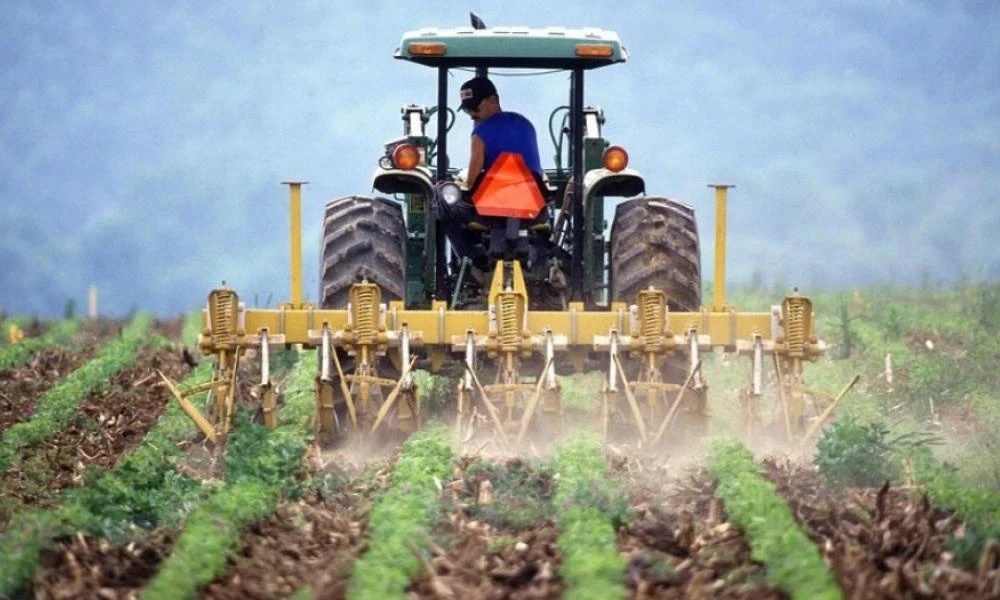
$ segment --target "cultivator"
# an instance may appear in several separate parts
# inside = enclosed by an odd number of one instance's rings
[[[813,434],[816,412],[832,410],[838,399],[804,387],[803,364],[817,359],[824,349],[815,334],[811,300],[793,293],[768,313],[741,313],[725,303],[725,211],[729,185],[713,185],[716,194],[715,289],[712,305],[701,305],[700,243],[693,208],[669,198],[645,195],[645,180],[628,166],[628,152],[603,138],[604,111],[583,103],[584,74],[589,70],[624,62],[628,56],[615,33],[600,30],[487,28],[476,18],[472,28],[422,30],[405,34],[395,57],[438,70],[437,106],[412,105],[403,106],[404,137],[387,143],[372,186],[390,197],[350,196],[328,202],[323,222],[319,305],[301,301],[301,182],[289,182],[291,203],[291,301],[275,309],[246,309],[235,291],[224,287],[211,291],[200,341],[201,352],[217,356],[213,380],[198,389],[211,391],[211,416],[206,418],[175,388],[175,395],[206,435],[214,440],[230,430],[241,359],[252,353],[260,356],[259,388],[265,424],[277,426],[276,399],[269,366],[271,351],[293,345],[317,351],[316,424],[321,434],[372,433],[384,427],[407,431],[420,427],[423,416],[413,371],[448,372],[457,379],[452,415],[463,440],[485,426],[502,445],[524,441],[532,429],[547,438],[565,414],[558,375],[598,370],[605,373],[603,389],[595,391],[596,426],[608,439],[623,430],[645,445],[708,427],[707,386],[702,357],[717,350],[749,358],[749,383],[741,405],[748,431],[758,424],[766,360],[772,360],[786,437],[798,442]],[[557,165],[529,177],[523,168],[515,195],[485,184],[474,194],[476,177],[449,166],[447,140],[454,113],[448,106],[449,69],[473,69],[481,77],[494,68],[569,72],[570,104],[555,108],[549,120]],[[491,210],[466,224],[466,254],[447,244],[441,206],[485,202]],[[471,277],[471,251],[491,264],[486,280]],[[531,195],[533,210],[503,215],[504,205]],[[605,200],[619,196],[609,238],[605,238]],[[437,115],[436,137],[427,125]]]
[[[532,311],[520,262],[500,261],[493,272],[485,310],[450,311],[445,301],[434,302],[428,309],[408,309],[402,301],[383,302],[380,287],[365,281],[351,285],[349,304],[341,309],[319,309],[309,304],[292,302],[275,309],[247,309],[233,289],[219,288],[210,293],[200,340],[201,352],[217,357],[212,381],[182,393],[171,386],[186,411],[212,441],[229,431],[235,400],[239,359],[252,352],[260,357],[259,387],[265,425],[276,427],[276,399],[269,366],[271,352],[294,345],[319,352],[316,382],[316,428],[321,434],[372,433],[385,425],[407,432],[419,427],[422,415],[412,374],[415,366],[435,372],[461,361],[454,407],[456,424],[466,440],[479,423],[487,423],[500,443],[522,442],[533,423],[557,424],[563,415],[557,372],[578,372],[602,363],[606,376],[599,403],[597,427],[607,438],[612,421],[625,421],[642,443],[661,443],[682,412],[696,431],[707,427],[707,383],[701,371],[704,354],[717,350],[748,358],[749,375],[741,409],[749,433],[761,421],[759,405],[766,388],[765,366],[768,359],[773,363],[782,421],[790,442],[809,438],[839,399],[804,386],[803,365],[820,357],[825,346],[815,335],[812,302],[794,293],[768,313],[742,313],[730,308],[703,307],[699,312],[671,312],[665,292],[653,288],[640,291],[633,304],[611,303],[607,310],[586,310],[583,303],[571,302],[565,311]],[[661,367],[667,359],[686,366],[683,383],[665,381]],[[211,417],[204,417],[187,399],[188,395],[209,390]],[[494,373],[492,383],[481,384],[480,374]],[[380,377],[379,369],[397,371],[394,377]],[[297,184],[292,191],[292,205],[300,201]],[[341,357],[348,357],[352,368],[346,372]],[[716,297],[724,298],[724,284],[719,283]],[[337,406],[350,420],[341,424]],[[293,280],[293,299],[302,297]],[[297,228],[293,226],[293,245],[299,243]],[[717,256],[724,261],[724,245]]]

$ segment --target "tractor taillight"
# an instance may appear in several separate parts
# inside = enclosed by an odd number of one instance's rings
[[[444,43],[423,43],[413,42],[408,45],[408,49],[411,55],[426,56],[442,56],[446,54],[447,48]]]
[[[420,162],[420,153],[417,147],[411,144],[400,144],[393,152],[393,163],[396,168],[406,170],[414,169]]]
[[[595,58],[610,58],[613,54],[613,47],[606,44],[577,44],[575,47],[575,54],[580,57]]]
[[[619,172],[627,166],[628,162],[628,154],[621,146],[611,146],[604,151],[602,161],[605,168],[613,172]]]

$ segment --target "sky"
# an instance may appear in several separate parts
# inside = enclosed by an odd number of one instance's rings
[[[371,193],[371,178],[384,142],[402,134],[401,105],[435,103],[435,71],[391,58],[403,32],[422,27],[465,26],[471,9],[491,25],[594,26],[617,31],[630,54],[628,62],[588,74],[585,101],[605,110],[605,137],[627,149],[650,194],[673,197],[696,207],[701,235],[704,277],[713,275],[714,201],[708,182],[733,183],[728,210],[727,275],[730,285],[751,281],[782,287],[837,289],[874,285],[949,284],[958,278],[1000,281],[1000,25],[1000,4],[988,0],[744,1],[538,3],[512,0],[498,4],[313,1],[275,2],[221,0],[212,2],[0,0],[0,312],[60,316],[69,300],[83,307],[90,284],[99,287],[101,313],[118,316],[139,308],[166,315],[198,307],[212,287],[226,281],[251,305],[271,305],[289,299],[288,199],[282,180],[303,179],[303,246],[305,299],[317,298],[319,237],[324,203],[339,196]],[[552,145],[545,133],[549,112],[567,100],[566,74],[496,78],[504,107],[528,115],[539,129],[543,162],[551,167]],[[468,149],[453,140],[451,164],[464,164]],[[470,124],[460,118],[451,140],[467,136]],[[453,91],[468,74],[455,72]]]

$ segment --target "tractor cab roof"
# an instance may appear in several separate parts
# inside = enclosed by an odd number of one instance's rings
[[[627,53],[616,32],[594,28],[573,29],[561,27],[531,28],[525,27],[498,27],[481,29],[463,27],[450,29],[426,28],[404,33],[394,57],[434,67],[493,67],[555,69],[592,69],[626,61]]]

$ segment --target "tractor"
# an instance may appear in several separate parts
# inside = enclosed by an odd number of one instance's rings
[[[386,143],[373,177],[374,195],[352,195],[327,202],[322,227],[318,306],[302,301],[300,228],[301,182],[289,182],[291,211],[291,301],[275,309],[247,309],[233,289],[222,287],[210,292],[200,344],[203,353],[217,356],[214,379],[200,388],[211,390],[211,416],[206,418],[186,398],[195,390],[173,391],[200,428],[213,440],[229,431],[240,359],[252,350],[260,356],[260,390],[265,424],[276,426],[276,400],[268,368],[270,351],[293,344],[318,351],[316,427],[321,434],[371,433],[382,427],[408,431],[420,426],[423,413],[415,392],[414,371],[455,372],[454,420],[463,440],[482,424],[503,444],[523,440],[529,431],[557,427],[563,411],[557,374],[597,370],[605,374],[595,411],[596,427],[606,437],[623,428],[645,445],[674,436],[681,418],[691,421],[685,431],[705,427],[707,383],[701,372],[702,356],[716,348],[747,356],[751,364],[743,411],[749,427],[756,419],[755,404],[763,392],[765,357],[773,357],[787,436],[800,441],[812,433],[807,409],[828,414],[838,399],[804,387],[803,363],[818,359],[825,346],[815,335],[811,300],[795,293],[766,313],[742,313],[725,304],[725,210],[729,185],[714,185],[716,205],[714,302],[703,306],[699,232],[691,205],[647,193],[645,179],[628,164],[628,152],[603,137],[603,109],[585,103],[585,76],[592,70],[625,63],[629,55],[615,32],[599,29],[487,27],[474,14],[471,27],[423,29],[404,33],[394,58],[433,69],[437,80],[436,105],[406,104],[402,108],[403,135]],[[569,81],[568,103],[553,108],[549,122],[556,163],[521,188],[539,198],[535,214],[499,215],[483,209],[501,186],[480,186],[474,199],[468,175],[449,161],[449,131],[456,117],[457,94],[448,88],[454,71],[483,75],[524,70],[565,72]],[[471,200],[482,214],[466,226],[471,236],[491,261],[485,277],[473,277],[472,265],[447,242],[436,204]],[[605,207],[616,206],[607,236]]]

